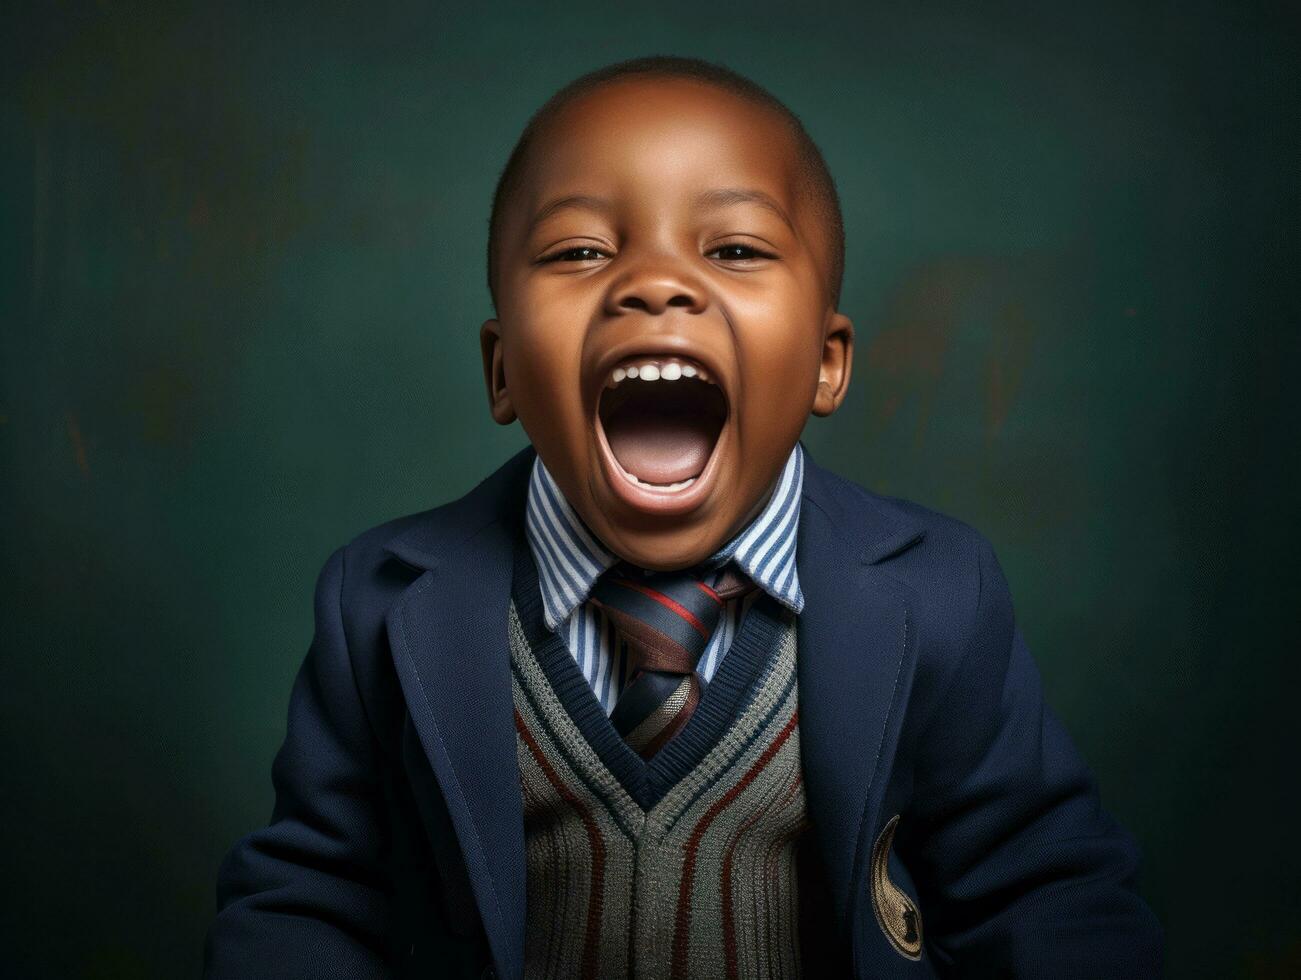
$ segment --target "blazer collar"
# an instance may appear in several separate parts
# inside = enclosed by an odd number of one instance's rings
[[[535,451],[527,445],[462,498],[418,515],[384,544],[389,553],[423,573],[403,591],[386,616],[387,631],[400,683],[423,748],[443,793],[500,976],[522,976],[525,908],[525,853],[507,630],[514,543],[522,532],[528,483]],[[910,688],[917,642],[908,590],[884,570],[888,560],[922,539],[923,527],[876,496],[817,465],[805,447],[803,496],[798,534],[797,569],[806,604],[797,621],[801,745],[808,804],[821,847],[838,922],[847,927],[862,891],[863,841],[873,828],[868,812],[880,803],[877,766],[893,745]]]
[[[462,498],[418,515],[384,545],[391,554],[423,573],[403,591],[386,614],[386,629],[394,664],[412,722],[438,784],[456,836],[455,843],[436,833],[433,846],[459,850],[499,977],[522,978],[526,905],[522,794],[519,781],[507,623],[516,535],[521,534],[528,474],[534,453],[531,446],[520,451]]]
[[[797,622],[797,671],[802,759],[809,811],[821,849],[837,922],[846,929],[858,918],[858,903],[865,898],[864,862],[887,780],[879,778],[883,759],[889,768],[911,687],[918,643],[911,590],[888,572],[888,562],[924,538],[923,526],[875,495],[809,460],[806,472],[805,504],[799,533],[798,568],[807,603]]]

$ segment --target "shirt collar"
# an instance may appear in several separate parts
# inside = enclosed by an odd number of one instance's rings
[[[528,491],[526,507],[526,534],[539,574],[539,584],[547,628],[554,631],[586,598],[599,576],[620,560],[589,529],[569,503],[539,457],[535,456]],[[797,441],[783,467],[771,497],[761,512],[743,529],[701,564],[715,570],[732,560],[762,589],[798,614],[805,604],[796,569],[796,545],[803,476],[803,450]]]

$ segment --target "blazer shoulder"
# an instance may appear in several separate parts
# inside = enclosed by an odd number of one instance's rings
[[[349,567],[358,571],[365,569],[373,570],[391,561],[396,557],[390,548],[391,544],[423,529],[446,524],[449,513],[459,501],[449,501],[422,510],[394,517],[360,531],[352,537],[342,546],[345,552],[345,561]]]
[[[919,662],[924,677],[940,678],[949,675],[975,644],[1011,642],[1012,603],[1007,583],[990,538],[968,521],[911,499],[876,492],[846,477],[828,473],[822,496],[833,498],[846,527],[870,528],[873,535],[890,543],[885,547],[867,547],[865,560],[887,585],[905,594],[921,643]]]
[[[882,532],[904,540],[908,547],[876,558],[878,562],[895,561],[906,553],[910,555],[910,564],[925,564],[927,571],[954,574],[965,577],[976,571],[981,560],[993,556],[993,546],[989,538],[973,525],[956,516],[907,498],[876,492],[851,479],[824,469],[821,478],[841,507],[859,521],[868,521],[871,525],[891,530]]]

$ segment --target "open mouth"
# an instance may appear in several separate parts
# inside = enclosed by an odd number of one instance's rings
[[[598,404],[598,418],[611,457],[625,480],[646,490],[675,494],[684,492],[700,479],[715,449],[728,415],[727,399],[703,366],[688,358],[634,356],[619,362],[607,378]]]

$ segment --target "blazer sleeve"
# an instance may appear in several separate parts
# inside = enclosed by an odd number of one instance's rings
[[[204,976],[210,980],[307,980],[388,978],[384,948],[389,925],[391,888],[384,859],[386,849],[384,797],[380,784],[380,752],[360,699],[345,638],[339,601],[345,568],[343,547],[329,557],[315,583],[315,634],[291,691],[286,735],[271,768],[276,798],[270,824],[239,840],[223,860],[217,877],[217,914],[206,939]]]
[[[1094,780],[1057,717],[1044,702],[1039,675],[1016,622],[1007,583],[989,541],[978,535],[980,580],[974,625],[964,654],[935,707],[920,742],[913,797],[914,819],[910,844],[926,936],[942,975],[964,977],[1145,978],[1162,976],[1163,945],[1161,927],[1134,887],[1139,857],[1134,839],[1102,809]]]

